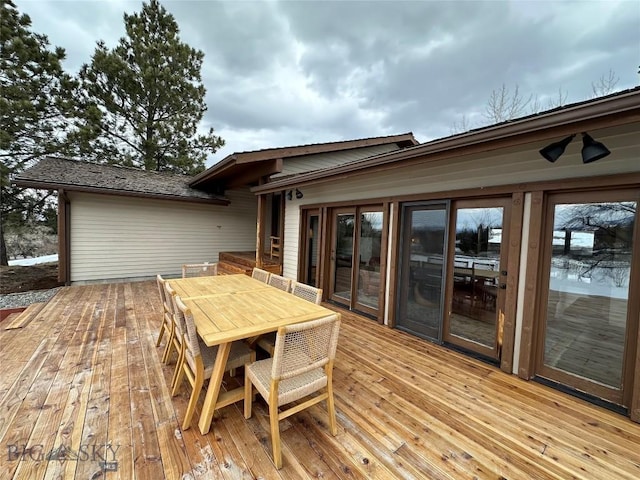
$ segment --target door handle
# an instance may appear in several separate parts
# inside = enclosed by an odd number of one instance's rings
[[[507,289],[507,285],[504,283],[503,283],[499,285],[499,288],[505,290]]]

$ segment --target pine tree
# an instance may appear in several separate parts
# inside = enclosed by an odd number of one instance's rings
[[[210,129],[205,135],[198,134],[198,126],[207,108],[204,100],[205,92],[200,73],[204,54],[180,41],[178,26],[173,16],[155,0],[144,4],[141,12],[123,16],[127,35],[110,51],[103,42],[99,42],[89,64],[83,66],[80,73],[82,96],[80,110],[84,116],[77,134],[84,157],[100,162],[113,163],[153,170],[192,174],[202,171],[208,153],[214,153],[225,142]]]
[[[31,21],[28,15],[19,13],[12,0],[0,0],[0,199],[0,265],[8,265],[4,234],[8,223],[19,223],[36,217],[45,205],[49,193],[37,193],[18,188],[10,184],[10,175],[20,172],[43,156],[65,153],[67,147],[66,134],[70,125],[68,116],[71,108],[71,92],[74,85],[72,79],[62,70],[61,61],[66,57],[62,47],[50,51],[47,36],[31,32]]]

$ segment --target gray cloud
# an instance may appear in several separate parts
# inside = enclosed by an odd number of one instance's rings
[[[420,141],[446,136],[463,115],[475,127],[480,121],[491,90],[518,85],[523,96],[536,95],[542,104],[558,95],[559,88],[567,94],[567,103],[591,97],[591,83],[612,69],[619,78],[618,89],[637,86],[640,60],[640,6],[636,0],[555,2],[519,1],[236,1],[183,0],[162,2],[178,21],[182,40],[205,52],[203,75],[209,109],[202,124],[213,127],[228,143],[215,156],[216,160],[234,151],[365,137],[413,131]],[[124,33],[122,14],[141,10],[141,2],[105,1],[17,0],[18,8],[32,17],[35,31],[49,35],[51,43],[67,50],[66,68],[73,72],[89,60],[98,39],[112,47]]]

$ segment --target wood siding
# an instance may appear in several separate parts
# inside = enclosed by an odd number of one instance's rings
[[[88,194],[71,194],[71,282],[78,282],[114,279],[151,277],[159,273],[169,276],[179,275],[182,263],[216,262],[220,251],[254,250],[255,246],[256,208],[256,197],[247,191],[227,191],[232,204],[227,207],[147,199]]]
[[[314,155],[308,155],[301,157],[293,157],[285,159],[282,172],[271,177],[275,179],[279,177],[303,173],[340,165],[365,158],[398,150],[397,144],[387,144],[350,150],[325,153]]]
[[[300,200],[286,201],[284,257],[287,275],[294,277],[297,270],[299,209],[305,205],[321,205],[353,202],[365,199],[381,199],[394,200],[399,197],[450,191],[453,197],[455,191],[477,189],[505,185],[521,185],[525,182],[529,183],[640,172],[640,159],[638,155],[637,134],[638,124],[624,127],[593,132],[594,138],[608,146],[613,153],[601,161],[583,165],[581,157],[581,142],[575,139],[568,147],[558,162],[552,164],[540,157],[539,150],[549,142],[536,142],[525,147],[515,147],[494,152],[450,158],[365,174],[333,179],[329,182],[298,187],[305,196]]]

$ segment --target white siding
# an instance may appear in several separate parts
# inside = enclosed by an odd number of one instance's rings
[[[283,276],[297,281],[299,240],[300,232],[300,209],[294,206],[299,200],[286,201],[285,211],[284,244],[282,260],[283,266]]]
[[[271,178],[275,178],[312,171],[324,168],[333,167],[357,160],[398,150],[399,147],[395,144],[387,144],[343,151],[323,153],[320,154],[286,158],[283,162],[283,170],[281,173],[272,175]]]
[[[226,193],[232,203],[229,207],[150,199],[75,193],[71,194],[71,282],[153,277],[158,273],[168,276],[179,276],[182,263],[216,262],[221,251],[255,250],[256,228],[256,197],[248,191],[232,191]]]

